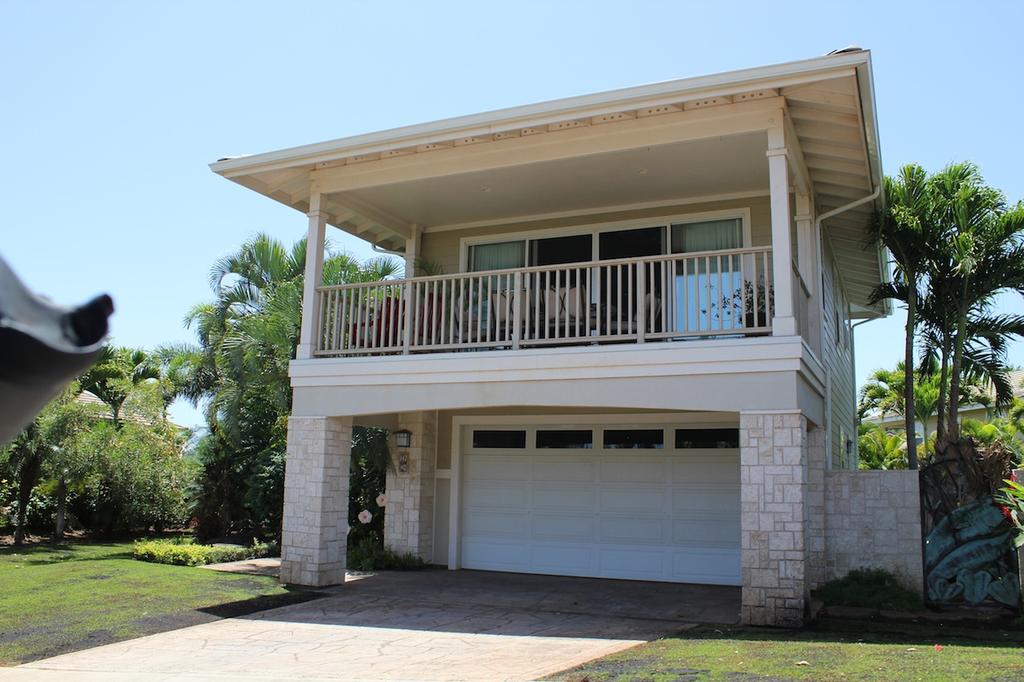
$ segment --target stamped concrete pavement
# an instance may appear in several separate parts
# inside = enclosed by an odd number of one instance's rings
[[[154,682],[239,679],[260,680],[532,680],[704,622],[736,623],[739,610],[739,588],[440,570],[414,573],[380,573],[329,590],[324,598],[237,618],[227,619],[37,661],[16,668],[0,669],[0,680],[144,680]]]

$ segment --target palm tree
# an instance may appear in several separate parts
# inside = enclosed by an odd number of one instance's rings
[[[907,440],[904,432],[891,433],[879,425],[861,424],[859,428],[858,446],[859,460],[859,469],[903,469],[907,467],[906,454],[906,444]]]
[[[146,381],[158,381],[162,378],[159,365],[153,361],[144,350],[120,347],[106,346],[97,362],[78,379],[81,389],[92,393],[110,408],[112,423],[119,428],[121,424],[121,409],[132,388]]]
[[[943,234],[935,242],[947,257],[945,262],[937,260],[932,277],[937,291],[943,292],[938,302],[949,307],[936,325],[943,336],[942,348],[951,348],[949,394],[944,439],[958,440],[960,436],[959,404],[961,397],[959,387],[964,375],[965,359],[978,350],[977,344],[972,347],[972,324],[977,325],[979,318],[987,315],[995,297],[1005,290],[1015,290],[1024,295],[1024,204],[1008,209],[1002,193],[984,185],[981,174],[973,164],[962,163],[949,166],[933,176],[928,183],[933,200],[932,212]],[[1004,343],[1006,336],[1005,331],[984,337],[998,365],[1000,343]],[[1007,320],[1009,329],[1020,329],[1023,319]]]
[[[908,375],[903,362],[899,362],[894,369],[875,369],[861,388],[858,405],[858,415],[862,420],[870,414],[906,416],[905,382]],[[922,447],[926,452],[930,441],[929,426],[930,420],[939,414],[939,397],[942,391],[942,378],[935,359],[926,357],[918,371],[913,373],[913,419],[922,425]],[[974,404],[986,404],[989,400],[988,383],[983,373],[969,373],[959,387],[962,400],[967,400]],[[910,433],[916,433],[916,427]]]
[[[907,317],[905,331],[904,365],[907,376],[904,382],[904,403],[910,408],[905,410],[905,429],[908,434],[914,433],[914,399],[912,374],[914,363],[914,344],[917,322],[917,308],[920,288],[927,269],[929,245],[934,233],[930,212],[930,203],[926,173],[919,165],[909,164],[901,168],[897,178],[884,178],[886,208],[877,214],[872,227],[871,238],[874,243],[884,246],[893,256],[895,267],[893,282],[881,285],[873,294],[873,299],[894,298],[905,301],[907,308]],[[915,439],[909,438],[907,444],[907,457],[910,469],[916,469],[918,465]]]
[[[223,534],[232,526],[264,530],[279,523],[280,474],[283,464],[287,415],[291,412],[291,393],[287,370],[299,342],[306,249],[305,238],[288,247],[268,235],[258,234],[214,265],[209,276],[215,300],[191,309],[185,323],[196,332],[197,343],[172,346],[157,351],[165,372],[175,378],[180,394],[195,405],[204,402],[209,435],[199,451],[204,470],[199,482],[200,516],[216,519],[212,529],[200,529],[203,534]],[[380,280],[400,275],[401,267],[397,259],[381,257],[362,264],[345,254],[327,252],[323,269],[323,285]]]

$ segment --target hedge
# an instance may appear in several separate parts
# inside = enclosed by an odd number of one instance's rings
[[[276,544],[254,543],[251,547],[203,545],[194,543],[190,540],[149,540],[136,542],[133,549],[133,558],[138,560],[157,563],[190,566],[197,566],[278,555]]]

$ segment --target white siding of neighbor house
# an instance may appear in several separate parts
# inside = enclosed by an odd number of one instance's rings
[[[854,374],[852,336],[849,324],[848,303],[837,275],[832,253],[825,239],[823,246],[822,278],[824,327],[821,359],[831,380],[831,407],[829,433],[831,468],[838,469],[857,468]],[[848,455],[845,444],[847,438],[854,443]]]

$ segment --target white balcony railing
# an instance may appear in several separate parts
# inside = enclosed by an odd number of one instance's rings
[[[751,248],[544,266],[321,287],[317,291],[316,356],[417,353],[480,349],[516,349],[535,346],[661,341],[693,337],[727,337],[770,334],[773,306],[771,247]]]

